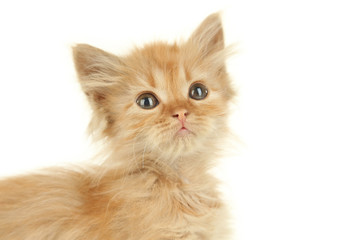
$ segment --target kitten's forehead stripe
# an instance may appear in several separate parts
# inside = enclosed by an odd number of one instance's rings
[[[165,78],[164,74],[161,69],[157,68],[155,68],[152,73],[154,82],[154,85],[160,88],[162,88],[163,85],[164,87]]]
[[[186,93],[183,93],[183,87],[187,80],[190,76],[189,72],[185,70],[184,64],[181,60],[181,53],[179,47],[176,45],[171,45],[173,46],[159,44],[151,47],[154,47],[149,49],[145,48],[143,51],[144,55],[145,55],[149,65],[152,69],[148,75],[148,82],[150,86],[156,89],[163,101],[167,102],[182,99],[186,97]]]
[[[156,83],[152,72],[151,71],[148,75],[148,82],[151,87],[156,88]]]
[[[186,79],[188,82],[191,81],[192,77],[190,73],[190,71],[189,71],[186,69],[185,68]]]
[[[187,74],[185,69],[183,65],[184,64],[180,64],[179,66],[178,77],[180,81],[184,82],[188,80],[187,78]]]

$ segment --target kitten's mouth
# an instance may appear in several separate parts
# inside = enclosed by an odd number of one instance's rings
[[[183,126],[177,131],[176,135],[181,136],[186,136],[190,134],[192,134],[192,132],[184,126]]]

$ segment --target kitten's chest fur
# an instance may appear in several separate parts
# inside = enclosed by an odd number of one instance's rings
[[[114,239],[207,239],[222,239],[213,237],[218,234],[213,230],[219,231],[219,221],[224,213],[223,206],[216,191],[216,181],[212,176],[202,173],[198,174],[203,176],[181,175],[177,173],[171,174],[165,174],[155,170],[142,169],[130,173],[117,179],[113,179],[112,183],[101,183],[93,193],[92,199],[96,201],[93,206],[98,205],[98,211],[90,211],[94,218],[99,218],[103,222],[110,223],[107,227]],[[97,191],[102,192],[103,197],[97,198]],[[91,202],[87,202],[91,206]]]

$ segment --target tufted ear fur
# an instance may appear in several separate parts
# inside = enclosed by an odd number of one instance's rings
[[[86,44],[79,44],[73,47],[73,54],[75,66],[81,86],[88,98],[94,110],[104,107],[104,103],[109,96],[111,87],[118,82],[121,75],[121,69],[120,71],[121,63],[120,58],[104,51]]]
[[[223,29],[221,21],[220,14],[218,13],[214,13],[206,18],[194,32],[188,41],[192,44],[197,45],[200,49],[202,56],[205,57],[214,53],[224,50],[224,40]]]

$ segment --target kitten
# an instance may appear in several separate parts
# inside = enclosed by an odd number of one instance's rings
[[[218,13],[207,17],[187,41],[170,45],[162,42],[156,42],[134,50],[128,55],[119,57],[88,45],[80,44],[73,48],[74,61],[81,86],[89,101],[93,111],[93,116],[89,129],[96,138],[104,141],[106,159],[102,165],[75,170],[53,169],[30,175],[19,176],[0,181],[0,240],[47,240],[51,239],[118,240],[193,240],[198,239],[215,240],[228,239],[227,213],[217,190],[217,181],[209,172],[216,155],[218,144],[226,134],[227,105],[234,95],[225,66],[225,60],[228,52],[224,45],[222,24]]]

